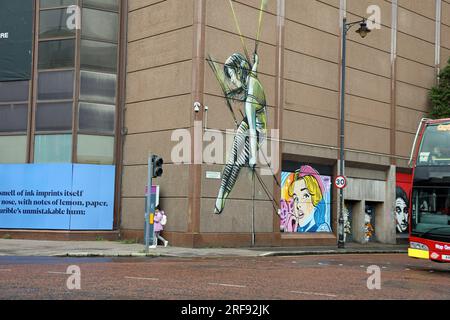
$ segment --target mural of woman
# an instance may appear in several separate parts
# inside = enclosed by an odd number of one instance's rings
[[[209,62],[224,90],[225,96],[231,109],[231,102],[243,102],[245,114],[238,127],[229,158],[225,166],[222,177],[221,186],[216,201],[214,213],[219,214],[223,212],[225,206],[225,202],[234,186],[238,178],[241,168],[247,166],[253,169],[256,165],[257,157],[257,152],[266,135],[267,129],[266,100],[264,90],[260,82],[257,77],[257,70],[259,63],[258,56],[255,52],[253,59],[254,59],[252,67],[249,62],[241,53],[235,53],[226,60],[223,70],[223,81],[215,63],[210,58]]]
[[[400,233],[404,233],[408,231],[409,222],[409,218],[408,205],[409,204],[408,197],[406,193],[401,187],[397,186],[396,189],[396,203],[395,212],[397,232]]]
[[[283,200],[287,203],[292,203],[292,214],[286,219],[284,229],[285,231],[298,232],[331,232],[331,228],[326,221],[327,208],[324,197],[326,190],[321,177],[315,169],[309,166],[302,166],[302,168],[289,176],[283,188]]]
[[[248,166],[254,171],[256,166],[258,150],[265,139],[267,131],[267,119],[266,98],[264,90],[257,73],[259,65],[258,47],[261,32],[263,12],[267,4],[267,0],[261,0],[261,5],[254,52],[252,62],[250,59],[234,8],[233,1],[229,0],[238,33],[240,37],[245,55],[238,53],[234,53],[226,60],[223,69],[210,55],[207,60],[216,77],[223,92],[227,106],[233,117],[237,130],[233,143],[232,149],[223,171],[221,184],[216,201],[214,212],[221,215],[225,207],[225,202],[232,190],[238,178],[241,168]],[[241,105],[239,109],[242,119],[239,123],[232,106],[236,103]],[[241,111],[243,106],[244,112]]]

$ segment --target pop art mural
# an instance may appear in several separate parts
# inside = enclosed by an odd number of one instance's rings
[[[409,201],[411,192],[412,184],[412,174],[397,173],[396,178],[397,182],[396,187],[395,216],[396,230],[398,234],[407,234],[409,230]]]
[[[331,232],[330,222],[331,218],[331,177],[320,175],[313,167],[305,165],[295,172],[282,172],[282,183],[280,209],[280,231],[288,233],[297,233]]]
[[[257,154],[266,137],[267,131],[267,112],[265,92],[261,83],[258,78],[258,69],[259,63],[258,46],[260,37],[264,10],[267,0],[262,0],[259,12],[259,21],[257,26],[255,47],[251,58],[248,52],[240,29],[233,2],[229,1],[231,12],[234,18],[236,29],[241,39],[243,53],[236,52],[231,54],[223,65],[210,55],[206,58],[212,70],[223,93],[226,104],[233,118],[237,129],[230,154],[223,171],[221,184],[215,204],[214,213],[221,214],[225,207],[226,200],[233,189],[242,168],[247,167],[251,169],[254,175],[257,158]]]

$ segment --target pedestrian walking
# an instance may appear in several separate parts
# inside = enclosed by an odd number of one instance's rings
[[[168,247],[168,241],[164,238],[161,235],[161,233],[164,229],[164,225],[166,225],[167,221],[167,217],[164,211],[159,208],[161,207],[157,206],[155,210],[154,223],[154,239],[153,244],[150,248],[156,248],[158,244],[158,240],[162,241],[164,245],[164,247]]]

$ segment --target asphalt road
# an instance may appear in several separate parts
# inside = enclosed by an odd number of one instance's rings
[[[409,258],[403,254],[339,255],[288,257],[246,258],[203,258],[181,259],[176,258],[116,259],[77,258],[0,257],[0,300],[16,299],[87,300],[106,299],[213,300],[310,300],[325,299],[329,300],[390,299],[427,299],[450,300],[450,264],[439,264]],[[79,266],[81,289],[68,290],[67,283],[70,276],[72,281],[75,274],[67,275],[67,268],[72,265]],[[368,279],[372,274],[367,273],[368,266],[377,266],[380,271],[380,289],[369,290],[367,286]],[[69,282],[75,286],[77,281]]]

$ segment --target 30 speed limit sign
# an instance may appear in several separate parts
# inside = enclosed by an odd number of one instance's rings
[[[335,184],[336,188],[341,189],[342,189],[346,188],[347,184],[347,179],[343,176],[338,176],[335,180]]]

